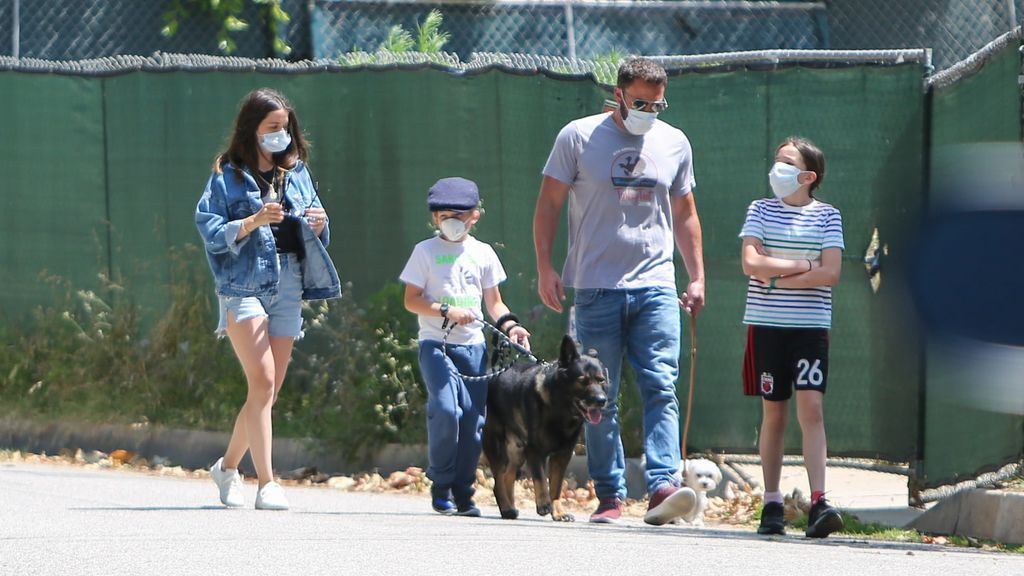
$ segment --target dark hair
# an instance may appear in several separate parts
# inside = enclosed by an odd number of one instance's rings
[[[224,165],[228,163],[240,168],[247,167],[252,171],[258,170],[259,152],[256,132],[261,122],[272,112],[283,109],[288,112],[288,129],[292,142],[286,150],[272,155],[273,164],[287,168],[294,166],[297,160],[307,161],[309,144],[303,136],[294,110],[290,102],[278,92],[269,88],[261,88],[252,91],[243,99],[236,117],[231,138],[227,149],[217,155],[214,164],[214,171],[221,173]]]
[[[626,88],[637,80],[657,85],[663,85],[667,83],[667,74],[662,66],[650,59],[641,57],[633,57],[623,61],[618,68],[617,85],[620,88]]]
[[[776,149],[776,153],[783,147],[791,145],[797,149],[804,161],[807,170],[816,173],[816,179],[808,191],[811,193],[819,187],[825,176],[825,160],[824,153],[812,142],[805,138],[796,136],[792,136],[785,139]]]

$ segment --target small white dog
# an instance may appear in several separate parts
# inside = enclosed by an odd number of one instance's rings
[[[696,493],[696,502],[689,512],[681,516],[682,520],[694,526],[703,526],[704,512],[708,504],[707,492],[715,490],[722,478],[722,474],[718,466],[709,459],[700,458],[698,459],[689,459],[683,462],[682,477],[684,486],[688,487]]]

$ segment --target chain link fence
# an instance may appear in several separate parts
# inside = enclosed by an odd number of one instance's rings
[[[53,60],[78,60],[124,55],[150,55],[156,52],[222,54],[218,46],[217,34],[222,24],[203,14],[191,15],[181,22],[174,36],[165,37],[161,32],[166,23],[164,17],[171,7],[174,0],[0,0],[0,55]],[[275,56],[272,38],[263,22],[263,16],[257,4],[248,1],[239,17],[250,26],[230,36],[238,44],[234,55],[258,58]],[[306,0],[282,0],[281,4],[291,17],[291,23],[281,35],[293,48],[293,53],[310,54],[308,10]]]
[[[932,48],[935,67],[941,70],[964,58],[1015,25],[1024,14],[1024,0],[866,0],[782,1],[524,0],[280,0],[291,19],[276,32],[291,48],[288,59],[337,58],[347,54],[378,51],[394,26],[400,26],[415,38],[418,26],[434,8],[444,16],[441,30],[449,35],[443,49],[468,62],[474,53],[518,53],[567,58],[614,59],[625,54],[673,55],[772,49],[857,49]],[[0,0],[0,55],[53,60],[74,60],[122,55],[149,55],[155,52],[221,54],[216,37],[221,24],[200,13],[185,18],[172,38],[161,35],[172,0]],[[240,17],[251,25],[231,35],[237,45],[233,55],[254,58],[276,57],[273,39],[260,8],[250,1]]]
[[[891,49],[924,47],[933,49],[933,62],[937,70],[944,69],[967,57],[1001,35],[1017,27],[1024,16],[1024,0],[835,0],[828,2],[831,49]]]
[[[414,32],[431,10],[439,10],[444,16],[443,29],[451,34],[444,48],[467,60],[476,52],[520,53],[590,59],[632,53],[655,54],[690,54],[771,48],[808,49],[822,47],[826,40],[827,21],[824,2],[693,2],[584,0],[580,1],[530,1],[431,3],[412,0],[400,1],[362,0],[344,2],[320,0],[313,3],[314,55],[327,58],[351,50],[375,51],[384,42],[392,26],[399,25]]]

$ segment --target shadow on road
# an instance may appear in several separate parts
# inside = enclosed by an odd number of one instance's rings
[[[639,523],[628,523],[615,525],[605,524],[592,524],[586,521],[568,522],[555,522],[547,518],[532,517],[522,518],[513,521],[505,520],[495,515],[485,515],[479,518],[467,518],[443,516],[432,512],[412,513],[389,512],[310,511],[292,512],[307,515],[384,517],[431,517],[440,522],[477,522],[487,526],[489,530],[513,530],[525,528],[551,530],[581,530],[596,537],[603,535],[641,534],[656,538],[682,538],[706,540],[710,538],[734,541],[761,541],[768,540],[781,543],[812,546],[841,546],[865,549],[904,550],[910,552],[980,552],[974,549],[960,548],[953,549],[935,544],[873,540],[841,535],[823,539],[811,539],[804,536],[802,530],[790,528],[787,536],[761,536],[750,530],[716,528],[712,527],[698,528],[678,526],[667,526],[657,527]]]
[[[119,506],[87,507],[69,507],[68,510],[79,511],[180,511],[218,510],[225,510],[225,506],[206,505],[208,506]]]

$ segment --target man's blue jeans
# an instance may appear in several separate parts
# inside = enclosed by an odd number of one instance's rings
[[[608,369],[610,381],[609,401],[600,424],[585,426],[589,471],[599,498],[626,497],[626,486],[624,477],[625,461],[621,439],[617,400],[624,351],[634,370],[643,405],[644,441],[647,489],[650,494],[666,481],[678,486],[677,470],[680,462],[679,407],[675,392],[680,348],[680,309],[675,291],[670,288],[655,287],[636,289],[579,289],[575,291],[575,325],[578,339],[584,350],[593,349]]]
[[[451,487],[453,495],[458,503],[471,498],[481,451],[481,436],[486,409],[487,381],[465,381],[450,371],[453,366],[462,374],[473,375],[483,374],[486,369],[486,344],[447,345],[447,356],[442,352],[442,342],[428,340],[419,343],[419,364],[427,390],[428,476],[436,486],[443,488]]]

